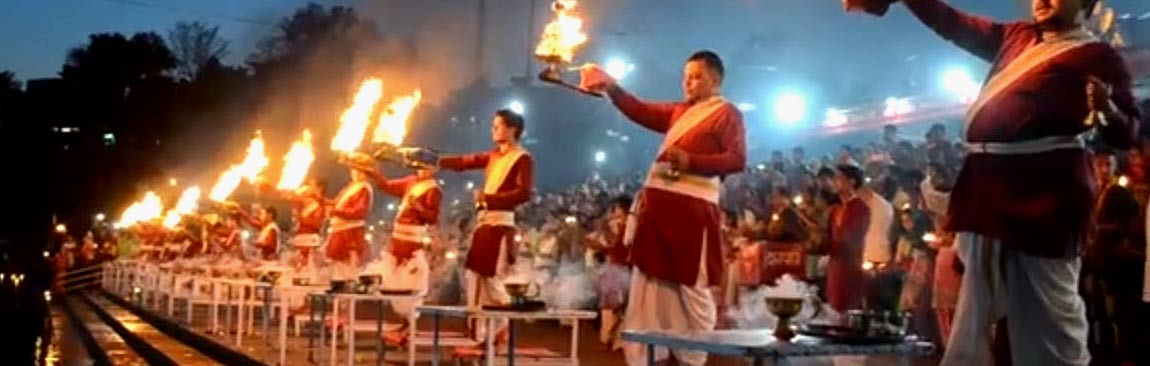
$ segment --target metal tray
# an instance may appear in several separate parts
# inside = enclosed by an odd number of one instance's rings
[[[801,335],[825,339],[830,342],[843,344],[858,345],[891,344],[903,342],[906,336],[895,334],[887,334],[875,333],[840,325],[816,324],[803,324],[797,327],[797,333]]]

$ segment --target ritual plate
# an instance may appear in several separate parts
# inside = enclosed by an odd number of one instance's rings
[[[380,289],[379,292],[382,295],[413,295],[417,293],[417,291],[413,289]]]
[[[541,311],[546,309],[546,303],[542,301],[526,301],[519,304],[497,305],[483,305],[481,309],[491,311],[504,311],[527,312]]]
[[[798,327],[797,334],[824,339],[833,343],[860,345],[889,344],[902,342],[905,336],[894,334],[878,334],[840,325],[816,324],[803,324]]]

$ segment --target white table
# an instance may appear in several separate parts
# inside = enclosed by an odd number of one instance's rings
[[[265,314],[269,306],[271,284],[247,279],[216,278],[212,278],[213,290],[212,319],[212,333],[218,333],[218,320],[219,314],[218,310],[220,293],[222,289],[227,289],[226,304],[228,313],[225,327],[230,327],[232,323],[232,313],[231,309],[233,297],[233,289],[240,288],[238,297],[235,326],[236,334],[235,343],[237,347],[242,346],[242,336],[245,330],[244,317],[245,308],[251,305],[244,295],[250,287],[253,298],[257,289],[265,289]],[[263,323],[265,337],[268,324],[268,316],[264,315]]]
[[[322,299],[324,303],[331,301],[332,315],[331,330],[333,338],[330,345],[329,358],[329,365],[335,365],[336,359],[336,343],[335,338],[338,322],[339,306],[340,302],[346,302],[348,306],[348,321],[344,326],[347,350],[346,357],[347,366],[354,366],[355,336],[356,332],[355,325],[356,309],[355,304],[362,301],[377,303],[376,336],[377,365],[382,365],[384,360],[384,354],[382,334],[383,312],[383,303],[398,300],[418,300],[423,298],[418,294],[380,294],[376,293],[368,294],[344,293],[312,292],[308,295],[313,300],[317,298]],[[324,332],[320,331],[320,342],[321,348],[325,340]],[[321,328],[324,322],[324,313],[321,309],[320,314]],[[314,335],[309,337],[309,349],[313,347],[310,340],[314,339]],[[312,311],[312,318],[314,322],[315,311]],[[410,326],[414,329],[414,323]],[[313,306],[312,310],[318,308]],[[308,358],[314,360],[313,356]]]
[[[821,339],[799,335],[789,342],[777,341],[773,336],[773,330],[761,329],[759,330],[717,330],[691,335],[654,331],[623,331],[622,337],[625,341],[644,344],[647,349],[647,365],[652,366],[656,365],[655,350],[656,346],[677,349],[701,351],[711,354],[747,358],[752,359],[755,366],[762,366],[767,364],[779,366],[788,364],[787,358],[793,357],[837,356],[858,355],[897,354],[902,356],[901,365],[908,365],[910,356],[931,354],[934,350],[934,346],[928,342],[917,342],[909,339],[903,343],[871,345],[852,345],[831,343]]]
[[[586,319],[593,319],[598,315],[592,311],[574,310],[507,311],[497,310],[484,310],[480,308],[471,308],[463,306],[421,306],[416,309],[421,314],[427,314],[432,316],[433,324],[432,338],[433,356],[432,362],[433,366],[439,366],[439,342],[440,322],[441,316],[460,317],[474,317],[484,321],[486,326],[485,343],[485,362],[487,366],[495,366],[496,354],[493,341],[493,334],[494,320],[508,319],[508,340],[507,365],[512,366],[516,365],[515,354],[515,320],[567,320],[572,321],[571,347],[570,357],[565,360],[571,365],[578,365],[578,334],[579,320]]]

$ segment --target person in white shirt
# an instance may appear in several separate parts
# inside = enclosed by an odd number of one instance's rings
[[[891,248],[890,231],[894,217],[894,210],[892,204],[868,186],[859,191],[859,195],[868,207],[870,214],[869,225],[865,235],[863,258],[864,262],[870,262],[874,268],[878,268],[891,260]]]

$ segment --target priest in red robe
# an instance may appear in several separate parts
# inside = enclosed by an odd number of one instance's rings
[[[421,296],[427,296],[429,287],[430,266],[424,248],[432,241],[432,230],[438,223],[442,190],[435,178],[433,169],[420,169],[415,174],[397,179],[386,179],[374,170],[369,173],[376,186],[383,192],[401,199],[388,246],[376,263],[369,265],[364,274],[381,276],[382,280],[380,288],[388,290],[413,290]],[[416,313],[415,308],[422,304],[421,300],[413,300],[391,301],[391,308],[404,319],[403,327],[388,333],[388,338],[393,341],[403,341],[409,322],[415,319]]]
[[[293,204],[294,230],[294,235],[290,241],[291,245],[296,251],[295,266],[299,268],[312,268],[313,262],[312,252],[322,244],[320,233],[324,223],[327,219],[327,208],[325,204],[324,193],[326,189],[326,183],[316,178],[309,178],[304,185],[295,191],[286,193],[288,200]]]
[[[350,170],[351,180],[331,203],[329,230],[327,241],[326,255],[332,263],[332,279],[352,279],[357,275],[361,260],[366,254],[367,247],[366,236],[366,221],[370,215],[373,199],[373,190],[369,181],[369,176],[359,168],[353,166]]]
[[[281,236],[279,227],[276,221],[278,217],[276,209],[271,206],[258,206],[255,210],[255,215],[251,214],[241,209],[237,210],[238,215],[244,219],[248,224],[259,231],[255,238],[252,241],[252,246],[258,250],[260,259],[265,260],[278,260],[279,254]]]
[[[477,222],[465,263],[467,280],[467,305],[474,307],[485,305],[506,305],[511,300],[503,286],[503,279],[516,259],[517,250],[515,209],[531,199],[534,186],[533,158],[519,143],[525,127],[525,119],[515,112],[504,109],[496,112],[492,125],[492,139],[496,146],[493,150],[474,154],[441,157],[439,163],[440,167],[456,171],[485,169],[484,188],[475,191],[474,197],[477,208]],[[482,324],[478,324],[472,329],[478,340],[486,334]]]
[[[1012,360],[1015,365],[1087,365],[1091,360],[1086,344],[1087,326],[1083,302],[1077,291],[1082,246],[1090,216],[1093,191],[1082,135],[1096,127],[1099,137],[1113,148],[1126,149],[1132,145],[1139,113],[1132,98],[1131,79],[1121,56],[1112,46],[1099,41],[1083,26],[1096,0],[1032,0],[1032,19],[1003,23],[961,12],[941,0],[902,0],[912,13],[934,32],[983,60],[993,63],[988,80],[967,115],[965,129],[967,156],[951,195],[947,227],[957,233],[956,249],[966,268],[952,332],[942,365],[989,365],[989,326],[1006,315],[1007,332],[1015,336],[1010,339]],[[844,0],[848,5],[859,2],[873,3],[863,9],[883,8],[895,0]]]
[[[635,123],[666,136],[636,202],[635,225],[629,225],[625,241],[631,243],[633,262],[637,270],[633,272],[624,329],[663,331],[685,334],[715,329],[716,306],[709,287],[719,285],[724,273],[721,234],[721,211],[718,205],[722,176],[743,172],[746,164],[745,130],[741,112],[719,94],[725,71],[721,59],[712,51],[701,51],[689,56],[684,68],[682,84],[685,96],[684,101],[665,103],[643,101],[621,89],[604,70],[594,65],[583,68],[581,84],[584,88],[605,91],[615,106]],[[624,348],[628,364],[643,365],[647,358],[645,347],[629,343]],[[676,351],[673,356],[682,364],[704,365],[707,353]],[[667,350],[659,350],[656,359],[668,359]]]

